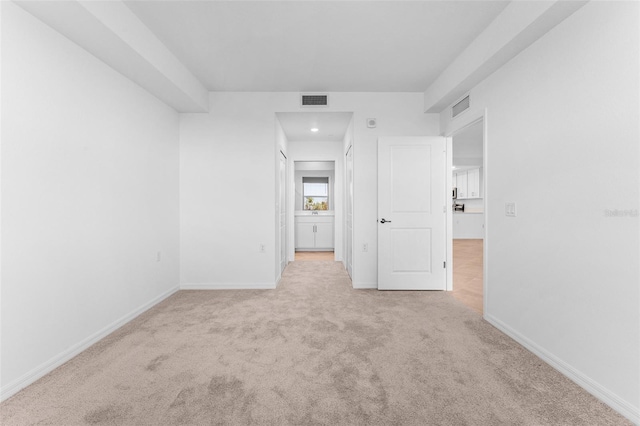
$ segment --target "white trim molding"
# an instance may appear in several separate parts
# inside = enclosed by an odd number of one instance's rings
[[[362,282],[354,281],[353,280],[352,285],[354,289],[377,289],[378,287],[377,282]]]
[[[635,424],[640,426],[640,409],[635,407],[572,366],[513,329],[498,319],[485,313],[484,318],[488,322],[523,346],[528,350],[591,394],[612,408]]]
[[[58,367],[70,360],[88,348],[135,318],[172,295],[178,291],[179,287],[174,287],[158,296],[100,330],[96,332],[45,362],[41,364],[17,379],[9,383],[0,390],[0,401],[4,401],[18,392],[54,370]]]

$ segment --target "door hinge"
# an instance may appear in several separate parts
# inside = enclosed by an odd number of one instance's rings
[[[447,269],[446,268],[446,262],[447,261],[443,262],[443,268]]]

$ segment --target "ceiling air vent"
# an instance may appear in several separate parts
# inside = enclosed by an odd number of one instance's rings
[[[328,94],[319,94],[316,93],[312,94],[301,94],[301,107],[327,107],[329,104]]]
[[[463,112],[467,110],[470,106],[470,103],[469,94],[462,99],[460,101],[453,105],[452,110],[452,117],[454,118]]]

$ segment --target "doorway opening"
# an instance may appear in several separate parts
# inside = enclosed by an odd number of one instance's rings
[[[335,185],[335,161],[294,161],[294,222],[295,260],[335,260],[335,210],[336,206]]]
[[[452,193],[452,267],[453,273],[452,292],[453,296],[472,309],[482,315],[484,311],[484,261],[485,219],[485,177],[484,146],[484,123],[481,119],[453,133],[452,140],[452,167],[451,171]]]
[[[285,238],[280,248],[286,253],[286,262],[316,260],[326,260],[344,262],[346,269],[352,258],[351,232],[352,228],[348,226],[346,214],[350,211],[346,206],[351,206],[347,197],[345,176],[347,172],[345,159],[353,140],[353,112],[277,112],[276,117],[276,148],[286,154],[287,161],[286,198]]]

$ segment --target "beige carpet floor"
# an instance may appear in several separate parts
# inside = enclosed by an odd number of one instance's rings
[[[383,292],[351,289],[349,278],[338,262],[295,262],[288,267],[277,291],[180,291],[1,405],[2,425],[412,425],[628,425],[624,419],[480,318],[478,314],[444,292]]]

